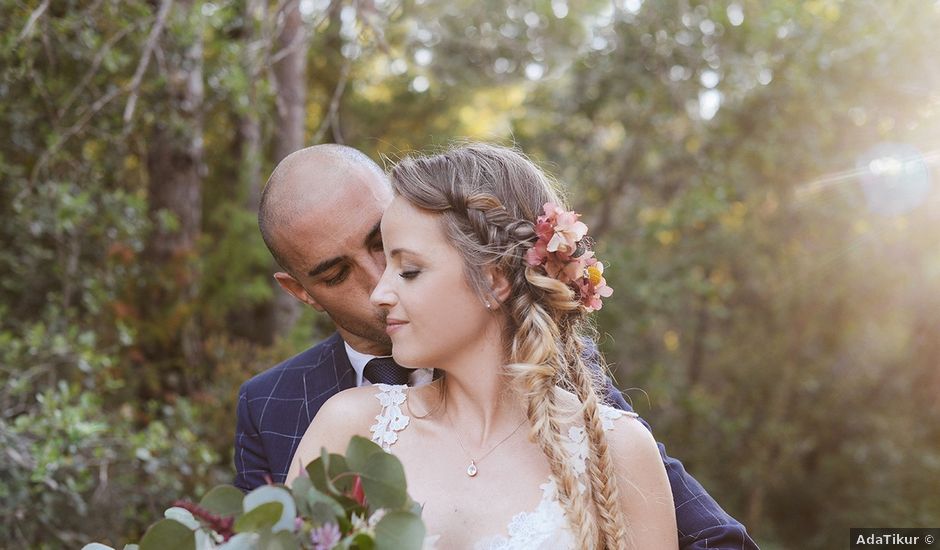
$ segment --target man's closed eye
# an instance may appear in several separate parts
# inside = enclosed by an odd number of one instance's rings
[[[342,283],[347,277],[349,272],[349,268],[343,268],[337,275],[327,278],[323,280],[324,284],[328,286],[336,286]]]

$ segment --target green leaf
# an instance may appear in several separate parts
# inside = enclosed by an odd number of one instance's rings
[[[404,471],[400,461],[392,455],[384,452],[380,454],[371,455],[361,473],[363,488],[370,507],[395,509],[404,506],[407,501],[406,483]]]
[[[323,449],[320,457],[309,464],[306,469],[311,482],[320,491],[335,496],[340,496],[352,487],[352,476],[342,476],[349,473],[345,458],[341,455],[329,454]]]
[[[424,541],[426,530],[422,520],[417,516],[409,512],[389,512],[380,520],[375,529],[375,550],[421,550]]]
[[[358,473],[362,471],[370,457],[377,453],[384,453],[381,447],[370,440],[360,436],[353,436],[348,444],[346,452],[346,461],[348,466],[351,471]]]
[[[152,525],[146,532],[140,542],[140,550],[162,550],[170,548],[182,550],[195,550],[195,532],[184,525],[174,520],[164,519]]]
[[[309,490],[314,489],[313,485],[308,476],[302,475],[295,479],[291,487],[291,492],[294,499],[297,512],[299,516],[308,516],[310,511],[306,495]]]
[[[278,521],[281,517],[284,507],[282,503],[278,502],[267,502],[252,509],[241,516],[234,522],[234,528],[236,532],[252,532],[272,528]]]
[[[291,532],[283,531],[276,533],[272,533],[268,532],[263,534],[255,547],[267,550],[298,550],[299,548],[296,538]]]
[[[243,506],[246,513],[253,511],[257,507],[269,503],[276,502],[282,504],[282,511],[276,523],[271,527],[272,531],[276,532],[284,530],[292,531],[294,527],[294,523],[296,516],[296,505],[293,497],[286,487],[274,485],[265,485],[255,489],[243,498]]]
[[[318,514],[314,509],[318,507],[322,508],[325,507],[328,514],[335,520],[335,517],[345,515],[345,508],[329,496],[311,487],[305,495],[305,500],[311,511],[313,516],[316,518]],[[323,511],[318,513],[323,516]]]
[[[372,536],[371,536],[366,533],[359,533],[349,537],[349,541],[350,547],[356,548],[358,550],[373,550],[375,547],[375,541]]]
[[[242,514],[243,508],[243,500],[244,496],[240,490],[233,486],[229,485],[220,485],[215,487],[206,494],[200,502],[200,506],[220,516],[238,516]]]

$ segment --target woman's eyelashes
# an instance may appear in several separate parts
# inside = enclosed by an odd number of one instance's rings
[[[421,270],[405,270],[398,275],[403,279],[409,280],[417,277]]]

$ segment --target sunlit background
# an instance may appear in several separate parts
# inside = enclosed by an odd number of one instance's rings
[[[328,319],[300,309],[272,286],[273,265],[254,222],[260,189],[279,158],[305,145],[332,141],[355,146],[386,165],[414,150],[434,150],[460,137],[514,143],[562,182],[596,238],[614,294],[597,316],[602,347],[621,386],[663,443],[764,548],[845,548],[849,526],[937,527],[940,522],[940,45],[940,1],[829,0],[405,1],[0,0],[0,210],[0,541],[22,547],[73,547],[92,540],[121,544],[136,537],[178,496],[198,497],[214,484],[230,480],[236,390],[247,378],[306,348],[331,331]]]

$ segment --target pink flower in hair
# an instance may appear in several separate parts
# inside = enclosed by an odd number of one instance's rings
[[[558,252],[570,256],[577,248],[577,243],[586,235],[588,228],[584,223],[579,221],[580,215],[572,211],[564,211],[558,206],[547,202],[543,207],[545,215],[539,217],[539,225],[542,225],[543,220],[549,224],[552,230],[551,237],[546,247],[548,252]]]
[[[579,221],[580,215],[572,211],[566,211],[552,203],[546,203],[543,207],[545,214],[537,218],[535,232],[538,238],[526,255],[528,265],[544,269],[546,275],[569,285],[577,294],[579,300],[588,312],[601,309],[601,297],[608,297],[613,293],[603,277],[603,266],[594,256],[593,251],[587,249],[589,242],[582,242],[588,231],[587,225]]]

